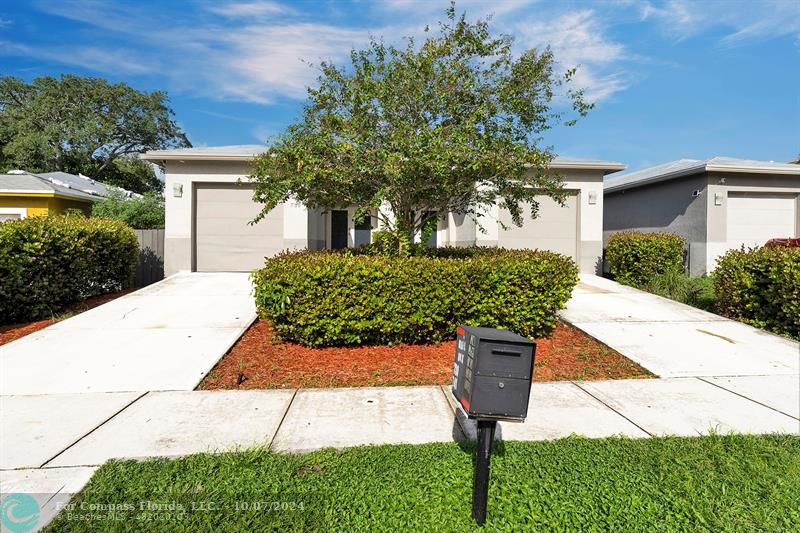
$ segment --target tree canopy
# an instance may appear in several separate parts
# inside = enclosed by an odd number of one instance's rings
[[[112,191],[107,198],[93,204],[92,215],[120,220],[135,229],[163,229],[165,222],[165,212],[164,199],[159,192],[147,192],[140,197],[128,198],[119,191]]]
[[[514,223],[521,226],[524,209],[537,213],[536,195],[545,194],[563,200],[562,179],[548,169],[554,153],[541,145],[541,135],[556,124],[570,125],[593,106],[585,102],[582,91],[570,88],[574,70],[560,71],[551,49],[515,51],[511,36],[492,36],[487,19],[471,23],[451,5],[437,32],[426,28],[426,37],[419,47],[413,38],[407,38],[405,46],[395,47],[373,38],[366,49],[352,51],[348,68],[322,62],[317,86],[308,90],[308,100],[300,120],[273,141],[265,153],[256,158],[250,178],[255,184],[254,199],[265,204],[259,218],[279,204],[293,198],[312,208],[326,209],[354,205],[359,218],[382,207],[378,215],[385,227],[399,238],[401,248],[407,247],[410,236],[424,228],[428,212],[468,214],[478,221],[488,207],[496,203],[510,212]]]
[[[165,92],[141,92],[123,83],[113,84],[98,78],[64,75],[59,78],[39,77],[29,83],[11,76],[0,77],[0,165],[5,169],[20,168],[33,172],[63,171],[88,175],[95,179],[140,193],[149,190],[160,190],[162,186],[149,163],[137,159],[136,154],[147,150],[192,146],[173,117],[174,113]]]

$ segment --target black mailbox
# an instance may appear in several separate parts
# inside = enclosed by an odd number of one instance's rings
[[[487,420],[524,420],[527,414],[536,346],[534,342],[510,331],[478,327],[459,327],[457,331],[457,341],[454,366],[452,391],[456,399],[462,406],[469,417]]]

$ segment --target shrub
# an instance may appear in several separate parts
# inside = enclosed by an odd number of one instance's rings
[[[116,191],[111,193],[108,197],[93,205],[92,214],[94,216],[117,219],[136,229],[163,229],[165,222],[165,212],[164,199],[160,194],[149,192],[140,197],[127,198],[120,192]]]
[[[253,275],[257,307],[261,316],[271,321],[277,333],[284,339],[313,346],[439,342],[453,337],[458,324],[506,328],[526,336],[537,337],[547,334],[555,324],[557,311],[564,306],[577,282],[577,267],[570,258],[550,252],[469,249],[463,258],[420,256],[404,258],[329,252],[286,253],[267,260],[264,268]]]
[[[800,339],[800,248],[790,247],[767,247],[759,249],[746,249],[731,250],[719,259],[717,268],[713,273],[718,310],[726,316],[781,334]]]
[[[715,311],[715,298],[713,280],[709,276],[691,277],[677,270],[655,276],[642,288],[646,291],[692,306],[709,311]]]
[[[0,224],[0,323],[13,323],[48,318],[66,306],[92,296],[119,290],[131,284],[138,259],[138,244],[134,232],[120,221],[80,216],[29,217],[28,219]]]
[[[644,287],[653,277],[670,272],[683,272],[683,266],[685,241],[681,236],[665,232],[649,233],[629,231],[613,234],[609,239],[606,251],[606,255],[612,276],[621,283],[637,287]]]

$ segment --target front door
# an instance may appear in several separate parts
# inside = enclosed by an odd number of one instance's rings
[[[333,210],[331,214],[331,249],[342,249],[347,248],[348,242],[348,212],[345,210]]]

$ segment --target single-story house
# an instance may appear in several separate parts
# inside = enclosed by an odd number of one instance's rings
[[[684,159],[608,178],[604,186],[604,243],[611,234],[624,230],[667,231],[682,235],[687,240],[689,268],[692,275],[701,275],[714,270],[717,258],[732,248],[761,246],[773,238],[791,238],[800,236],[800,165],[719,157],[706,160]]]
[[[207,148],[192,148],[146,152],[143,159],[162,165],[165,170],[165,275],[181,271],[249,271],[259,268],[265,258],[286,249],[318,249],[351,247],[370,242],[371,225],[353,223],[354,208],[349,206],[326,211],[311,209],[293,201],[278,206],[256,225],[249,224],[261,210],[261,205],[252,201],[252,186],[246,182],[250,161],[263,150],[264,146],[227,146]],[[457,246],[473,245],[549,249],[574,257],[584,272],[597,272],[602,254],[603,177],[609,173],[624,169],[624,165],[613,162],[557,158],[551,166],[565,178],[569,194],[564,207],[543,195],[538,218],[519,227],[512,226],[505,231],[499,222],[511,222],[508,213],[496,207],[482,219],[483,232],[467,217],[450,214],[440,220],[431,244]]]
[[[12,170],[4,174],[0,174],[0,222],[8,220],[23,219],[29,216],[39,216],[62,213],[68,209],[79,209],[87,214],[91,213],[92,204],[107,196],[111,188],[104,184],[82,175],[75,175],[62,172],[54,172],[34,174],[23,170]]]

